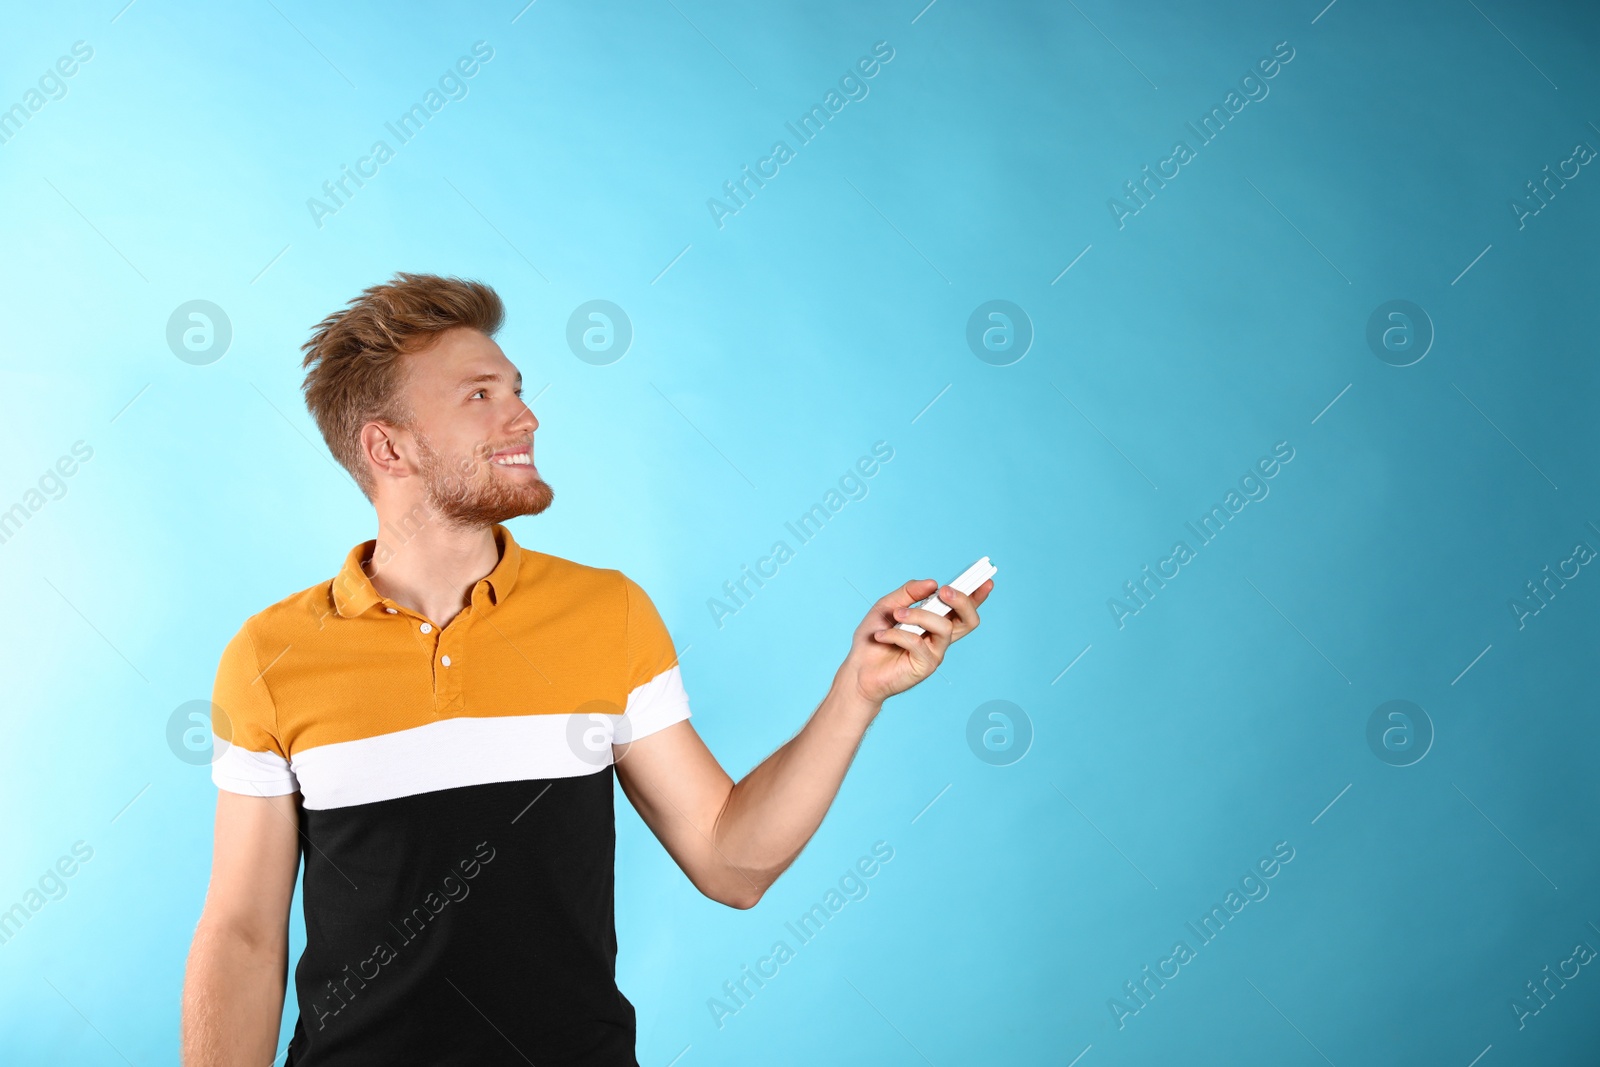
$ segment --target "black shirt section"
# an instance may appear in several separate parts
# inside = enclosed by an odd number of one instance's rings
[[[338,808],[302,811],[303,907],[308,943],[294,971],[300,1012],[285,1067],[357,1067],[419,1065],[635,1067],[635,1012],[615,984],[613,768],[608,765],[591,774],[545,780],[475,785]]]

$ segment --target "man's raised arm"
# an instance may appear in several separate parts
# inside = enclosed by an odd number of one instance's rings
[[[938,587],[932,578],[910,582],[876,602],[853,633],[850,650],[829,691],[802,730],[735,785],[686,719],[616,749],[616,772],[627,797],[692,882],[704,895],[735,908],[751,908],[808,843],[832,802],[866,731],[887,698],[920,682],[938,667],[950,645],[980,624],[976,609],[994,588],[991,579],[969,597],[947,586],[938,595],[953,607],[948,617],[917,608],[897,614]],[[899,621],[912,622],[927,632],[920,635],[894,628]]]
[[[182,1063],[187,1067],[267,1067],[274,1062],[287,978],[288,918],[299,861],[297,794],[253,798],[223,790],[218,793],[211,881],[187,962],[182,1004]]]

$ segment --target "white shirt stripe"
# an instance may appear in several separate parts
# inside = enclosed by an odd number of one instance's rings
[[[597,772],[614,762],[612,745],[630,743],[691,716],[677,665],[631,691],[622,715],[578,713],[480,717],[460,716],[377,736],[301,749],[286,762],[274,754],[251,751],[217,740],[220,753],[212,765],[212,779],[221,788],[247,795],[281,795],[299,790],[306,809],[329,809],[478,784],[578,776]]]

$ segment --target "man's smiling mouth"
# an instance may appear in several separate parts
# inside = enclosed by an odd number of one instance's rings
[[[490,458],[491,463],[502,466],[532,466],[531,448],[525,445],[517,448],[494,453]]]

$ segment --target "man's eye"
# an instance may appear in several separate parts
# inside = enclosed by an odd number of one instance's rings
[[[486,389],[480,389],[475,391],[471,396],[475,397],[486,392]]]

